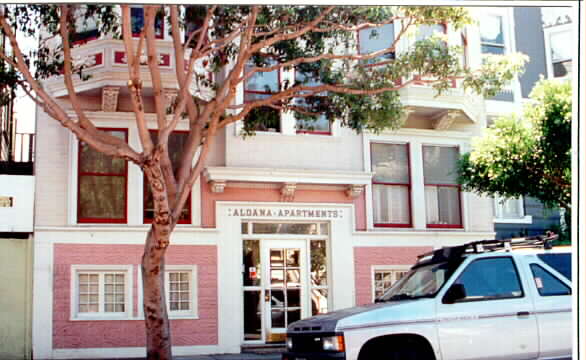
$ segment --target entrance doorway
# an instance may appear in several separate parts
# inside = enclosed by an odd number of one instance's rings
[[[263,262],[263,273],[265,278],[263,282],[264,304],[264,318],[265,338],[266,342],[279,342],[285,340],[286,329],[288,325],[309,315],[307,308],[307,276],[306,253],[306,242],[302,240],[264,240],[262,244],[262,259],[269,260]]]
[[[265,343],[284,342],[288,325],[298,320],[328,311],[328,258],[327,253],[328,223],[301,224],[297,223],[243,223],[243,316],[244,324],[243,339],[245,343]]]

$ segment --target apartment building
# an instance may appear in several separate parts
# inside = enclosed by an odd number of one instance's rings
[[[255,137],[241,137],[242,124],[233,124],[219,134],[202,177],[195,185],[179,225],[173,233],[166,260],[166,289],[175,355],[240,352],[242,347],[283,341],[286,325],[300,318],[370,302],[405,272],[419,254],[434,248],[494,237],[493,200],[462,191],[456,181],[455,166],[459,154],[469,151],[471,138],[482,134],[489,116],[509,98],[521,95],[523,79],[490,100],[465,91],[458,83],[438,98],[433,89],[416,82],[400,90],[407,117],[401,130],[359,135],[325,118],[310,126],[287,113],[278,114],[277,120],[258,127]],[[137,166],[97,154],[39,110],[36,168],[35,244],[33,349],[37,358],[143,357],[145,351],[140,260],[153,211],[141,170]],[[92,24],[85,24],[74,54],[88,59],[90,80],[77,84],[78,93],[92,122],[137,146],[139,142],[126,86],[127,70],[123,41],[98,37]],[[481,63],[483,53],[506,53],[518,49],[519,40],[538,35],[514,26],[527,8],[473,8],[473,13],[481,23],[456,32],[448,24],[423,28],[420,37],[436,31],[446,33],[450,43],[464,46],[464,59],[471,68]],[[164,86],[170,98],[175,96],[173,46],[163,23],[158,23],[158,43]],[[238,90],[241,102],[293,74],[283,72],[252,78]],[[44,83],[51,93],[65,103],[66,90],[60,77]],[[367,28],[359,39],[361,49],[377,50]],[[187,124],[182,122],[170,142],[180,150]],[[398,23],[379,29],[385,37],[398,32]],[[143,9],[133,7],[134,22],[141,23]],[[155,113],[146,115],[150,128],[156,128]],[[413,39],[405,39],[397,51],[407,48]],[[529,14],[540,17],[532,8]]]
[[[513,84],[512,96],[498,98],[488,102],[488,123],[494,118],[512,113],[521,113],[523,106],[529,101],[528,97],[535,83],[540,77],[562,81],[572,81],[572,60],[576,42],[572,20],[573,12],[571,7],[546,7],[542,8],[534,8],[514,9],[515,26],[521,29],[535,29],[529,40],[527,34],[520,31],[515,32],[515,41],[517,50],[530,56],[531,60],[527,65],[524,73],[518,80],[518,84]],[[515,199],[505,199],[496,197],[494,201],[495,214],[494,218],[496,238],[505,238],[543,234],[549,230],[559,232],[565,222],[563,213],[559,209],[546,207],[535,198],[527,197],[522,197]]]

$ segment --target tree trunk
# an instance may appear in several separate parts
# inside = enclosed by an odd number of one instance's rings
[[[151,228],[147,236],[142,262],[143,299],[143,307],[145,318],[147,345],[147,359],[152,360],[172,360],[170,325],[167,313],[164,285],[164,258],[166,247],[158,247],[159,242],[155,231]]]

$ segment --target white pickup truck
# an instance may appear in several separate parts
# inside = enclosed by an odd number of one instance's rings
[[[357,360],[377,359],[393,360],[538,359],[572,359],[572,314],[571,253],[567,251],[535,249],[535,245],[521,249],[512,241],[479,241],[461,246],[440,249],[421,257],[409,272],[374,304],[345,309],[301,320],[290,325],[287,331],[287,352],[282,355],[282,360],[311,360],[334,359]]]

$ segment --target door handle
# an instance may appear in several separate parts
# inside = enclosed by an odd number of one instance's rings
[[[526,311],[519,311],[521,312],[517,312],[517,317],[528,317],[530,314],[530,312]]]

